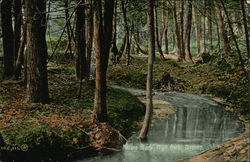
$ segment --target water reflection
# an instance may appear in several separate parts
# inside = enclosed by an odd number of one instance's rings
[[[83,162],[150,162],[165,162],[190,157],[196,155],[212,148],[240,134],[243,130],[243,124],[231,113],[224,110],[223,106],[205,97],[185,93],[173,92],[166,93],[154,93],[157,97],[170,102],[177,110],[176,113],[169,116],[165,119],[160,121],[150,129],[147,143],[140,142],[137,138],[138,134],[134,134],[124,146],[122,152],[115,154],[106,156],[102,156],[81,160]]]

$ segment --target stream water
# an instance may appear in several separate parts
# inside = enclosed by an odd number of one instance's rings
[[[232,113],[225,110],[224,106],[218,103],[213,101],[207,97],[204,97],[187,93],[173,92],[154,92],[154,96],[170,103],[175,107],[176,113],[168,116],[164,120],[160,120],[152,127],[150,129],[147,142],[141,142],[138,138],[138,132],[131,136],[123,148],[122,152],[115,153],[110,155],[101,155],[80,160],[77,162],[167,162],[194,156],[210,149],[242,133],[244,129],[243,123]],[[129,91],[135,95],[144,95],[146,91],[114,86],[112,87],[122,89]]]

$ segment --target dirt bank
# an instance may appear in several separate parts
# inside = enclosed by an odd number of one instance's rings
[[[250,123],[245,123],[245,131],[241,135],[230,140],[220,145],[215,148],[201,154],[188,159],[181,160],[178,162],[249,162],[250,158],[250,154],[249,150],[250,144],[249,131]]]

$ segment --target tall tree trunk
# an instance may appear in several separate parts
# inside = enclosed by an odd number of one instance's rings
[[[224,48],[226,55],[231,55],[231,49],[230,44],[227,33],[226,28],[222,14],[222,10],[220,4],[215,0],[214,3],[216,11],[217,19],[220,30],[220,33],[222,40],[223,38]]]
[[[118,0],[115,0],[114,18],[112,19],[114,19],[113,22],[113,34],[112,43],[111,52],[113,53],[113,57],[112,59],[114,63],[118,63],[119,60],[118,59],[119,52],[118,51],[117,44],[116,46],[117,41],[116,36],[117,38],[117,28],[116,30],[117,26],[117,6]]]
[[[245,6],[244,1],[245,0],[241,0],[241,5],[242,11],[243,21],[245,33],[246,40],[247,50],[247,54],[249,59],[250,57],[250,45],[249,36],[249,32],[248,32],[250,28],[248,28],[248,24],[246,24],[250,22],[247,21],[246,14]]]
[[[13,8],[14,6],[14,46],[15,60],[17,59],[19,47],[20,46],[21,32],[22,16],[22,7],[21,0],[15,0],[13,1],[14,5]]]
[[[85,4],[84,6],[85,0],[78,0],[77,3],[78,4],[80,3],[76,10],[76,24],[75,35],[76,39],[75,46],[75,53],[76,71],[76,75],[78,82],[79,80],[78,98],[82,97],[81,96],[82,84],[83,80],[86,76],[86,33],[85,14]]]
[[[150,125],[153,112],[152,90],[153,74],[153,66],[155,51],[155,42],[154,15],[154,6],[155,0],[149,0],[149,4],[148,9],[149,20],[148,27],[150,36],[149,41],[149,48],[148,65],[147,84],[146,90],[147,88],[146,97],[147,101],[146,106],[146,111],[142,128],[140,132],[139,138],[143,140],[145,140],[147,137],[148,132]]]
[[[88,80],[90,76],[91,62],[92,53],[93,43],[93,34],[94,30],[93,17],[93,0],[89,0],[90,6],[90,7],[88,11],[87,26],[86,24],[87,28],[87,46],[86,53],[87,51],[86,64],[87,64],[86,69],[86,76]]]
[[[203,14],[202,12],[203,16],[203,39],[204,53],[206,53],[206,26],[207,28],[206,21],[207,8],[206,3],[207,5],[207,0],[204,0],[203,5]]]
[[[121,0],[121,4],[123,16],[125,27],[126,43],[126,49],[127,65],[130,65],[130,57],[131,59],[130,52],[130,46],[131,48],[130,43],[130,35],[128,23],[127,16],[127,11],[125,5],[125,0]]]
[[[193,15],[195,23],[196,31],[196,37],[198,45],[198,50],[199,56],[201,56],[202,57],[205,52],[205,40],[202,28],[202,24],[201,17],[202,16],[198,15],[198,8],[197,10],[194,6],[193,8]]]
[[[76,76],[78,81],[82,81],[85,76],[86,64],[86,46],[85,27],[85,7],[83,4],[85,3],[85,0],[78,0],[77,3],[77,4],[81,3],[82,5],[79,5],[76,10],[76,21],[75,36],[76,40],[75,45],[75,50],[76,72]]]
[[[167,12],[164,8],[162,11],[162,22],[163,30],[162,43],[163,53],[167,54],[169,53],[168,42],[168,10]]]
[[[27,102],[36,103],[42,103],[44,104],[49,102],[48,80],[47,77],[47,65],[46,61],[48,56],[45,36],[46,34],[46,27],[43,22],[46,22],[46,0],[26,0],[25,3],[26,9],[27,31]]]
[[[185,30],[184,41],[185,57],[185,61],[190,62],[192,62],[191,50],[190,49],[191,38],[192,22],[192,5],[193,1],[192,0],[188,0],[187,7],[188,11],[187,12],[186,19]]]
[[[12,25],[11,4],[11,0],[2,0],[1,3],[1,12],[2,28],[3,44],[4,62],[4,70],[3,75],[4,79],[11,79],[9,78],[13,75],[14,69],[15,58],[14,47],[14,35]]]
[[[174,20],[175,32],[174,30],[175,34],[174,32],[175,38],[175,44],[176,52],[178,56],[178,61],[179,61],[183,60],[181,58],[181,52],[182,54],[181,47],[181,40],[180,29],[178,21],[177,12],[176,5],[176,1],[172,2],[174,3],[173,8],[173,16]]]
[[[208,19],[207,17],[208,25],[208,33],[209,47],[210,49],[208,50],[212,51],[213,49],[213,30],[212,17],[213,5],[212,1],[207,1],[209,7],[208,10]]]
[[[24,64],[24,52],[27,41],[27,22],[25,21],[22,28],[22,33],[20,46],[18,52],[18,54],[15,65],[15,69],[14,74],[12,78],[14,80],[18,80],[21,75],[22,64],[23,66]]]
[[[73,54],[72,50],[72,46],[71,41],[72,43],[71,30],[71,25],[69,20],[68,20],[70,16],[69,13],[69,0],[65,0],[64,2],[65,14],[65,18],[67,25],[66,23],[67,34],[68,42],[65,52],[66,55],[69,50],[69,54],[71,55]]]
[[[185,53],[184,38],[184,0],[180,0],[180,6],[179,13],[180,21],[179,23],[180,37],[181,51],[180,56],[181,60],[184,60],[185,58]]]
[[[248,75],[244,65],[245,64],[240,50],[236,37],[234,32],[230,18],[227,10],[225,6],[223,1],[221,0],[220,1],[221,3],[226,16],[229,28],[231,32],[232,38],[235,44],[239,58],[242,68],[246,73]]]
[[[102,14],[102,0],[95,0],[94,3],[94,8],[95,6],[94,13],[94,44],[96,59],[96,81],[95,86],[96,84],[95,93],[94,106],[93,121],[106,122],[108,119],[107,112],[106,91],[107,87],[106,86],[106,76],[108,64],[109,54],[109,50],[111,45],[112,35],[112,30],[114,6],[114,0],[104,0],[104,14]]]
[[[155,14],[154,12],[155,18],[155,32],[156,42],[158,49],[158,50],[160,54],[161,59],[165,60],[165,59],[162,49],[160,42],[159,35],[159,30],[158,19],[158,15],[156,6],[155,5],[154,10]]]

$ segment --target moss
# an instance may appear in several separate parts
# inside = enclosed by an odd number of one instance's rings
[[[224,99],[228,97],[230,95],[231,89],[231,88],[227,86],[222,83],[223,84],[218,84],[212,85],[214,84],[208,85],[208,86],[205,91],[205,93],[210,94],[212,94],[218,97],[224,98]]]
[[[86,146],[88,139],[88,137],[81,132],[81,131],[74,128],[72,129],[63,130],[59,128],[52,128],[49,123],[43,122],[38,122],[40,123],[30,121],[28,120],[24,120],[17,123],[13,123],[8,125],[8,127],[0,131],[6,144],[11,145],[15,145],[20,146],[26,143],[29,147],[34,148],[38,147],[45,148],[58,147],[56,148],[61,149],[67,146],[73,146],[72,141],[73,138],[78,138],[82,140],[81,144],[85,144]]]
[[[46,160],[47,159],[62,159],[67,158],[70,153],[77,151],[83,147],[88,146],[89,142],[89,137],[85,134],[84,134],[79,130],[75,128],[67,129],[68,130],[63,130],[59,128],[52,128],[49,123],[43,122],[36,123],[26,120],[24,120],[19,123],[12,123],[6,128],[0,131],[5,143],[5,145],[10,146],[14,146],[21,147],[27,145],[29,149],[25,152],[9,152],[7,156],[14,157],[18,157],[22,159],[20,154],[26,154],[29,160],[33,158],[36,162],[40,159]],[[79,140],[77,144],[73,142],[73,139],[77,139]]]
[[[133,122],[138,120],[144,113],[145,109],[145,105],[144,104],[140,102],[140,100],[129,93],[125,91],[109,88],[108,91],[108,113],[110,120],[112,124],[116,129],[121,130],[123,134],[127,135],[131,132],[132,128],[131,126]]]

